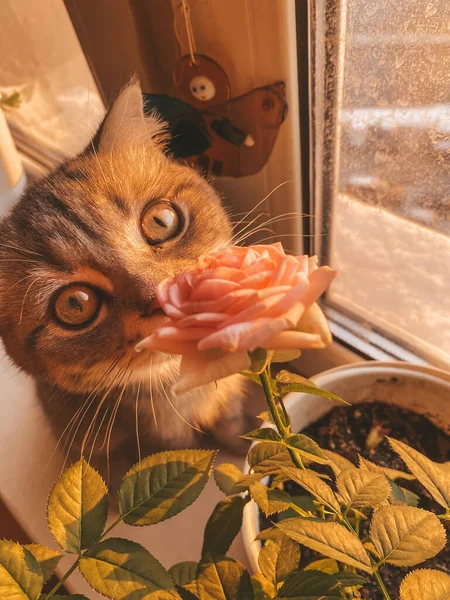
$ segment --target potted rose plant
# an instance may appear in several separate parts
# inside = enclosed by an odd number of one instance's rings
[[[73,565],[48,594],[41,596],[43,582],[60,557],[60,553],[38,545],[26,547],[0,541],[0,593],[32,600],[55,598],[63,583],[77,567],[94,589],[112,600],[138,600],[172,598],[193,600],[358,599],[367,582],[373,582],[382,599],[394,599],[384,579],[384,566],[410,567],[435,557],[446,545],[444,523],[450,512],[450,473],[447,464],[436,463],[398,439],[390,438],[391,446],[412,472],[404,478],[415,478],[436,504],[427,511],[414,506],[416,495],[397,483],[398,470],[389,469],[364,458],[356,465],[300,432],[305,424],[294,422],[284,404],[285,393],[295,391],[340,402],[338,395],[285,370],[272,377],[271,362],[287,360],[302,347],[322,347],[331,340],[326,320],[315,301],[335,275],[328,267],[318,268],[315,259],[286,256],[279,245],[228,249],[200,259],[199,264],[160,286],[157,295],[162,308],[172,319],[171,327],[163,327],[138,345],[138,350],[177,351],[183,355],[180,377],[175,392],[240,371],[263,387],[269,409],[260,418],[269,424],[243,436],[257,442],[248,454],[249,472],[245,474],[231,464],[215,468],[214,478],[226,497],[218,503],[206,526],[202,553],[198,560],[176,565],[168,571],[140,544],[108,536],[119,521],[134,526],[152,525],[179,513],[198,497],[210,474],[215,452],[206,450],[170,451],[151,456],[134,466],[125,476],[118,494],[118,518],[107,527],[107,488],[97,473],[82,459],[65,472],[50,493],[47,518],[52,534],[63,551],[74,555]],[[278,514],[258,536],[265,541],[258,555],[258,572],[251,577],[243,565],[225,555],[241,527],[244,509],[253,500],[267,517]],[[438,600],[450,594],[450,577],[444,570],[420,569],[403,577],[399,593],[401,600]],[[381,423],[371,436],[371,444],[381,444]],[[300,415],[306,406],[298,404]]]

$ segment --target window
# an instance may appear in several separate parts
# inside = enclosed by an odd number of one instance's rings
[[[350,339],[363,338],[373,346],[391,348],[394,355],[413,359],[388,341],[396,342],[426,359],[443,366],[450,363],[450,199],[450,8],[448,0],[371,0],[346,0],[334,1],[318,0],[313,8],[313,73],[314,193],[317,209],[317,251],[340,273],[325,298],[338,334],[346,330]]]
[[[27,0],[3,0],[1,10],[0,54],[2,67],[0,73],[0,91],[21,91],[23,99],[21,108],[8,110],[8,120],[18,148],[44,165],[51,167],[65,156],[81,150],[86,138],[86,128],[92,131],[99,122],[104,111],[104,107],[62,0],[42,0],[32,3]]]

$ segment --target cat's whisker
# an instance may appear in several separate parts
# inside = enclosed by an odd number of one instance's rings
[[[127,367],[119,367],[115,373],[112,379],[98,404],[87,431],[84,438],[88,438],[83,440],[83,444],[87,446],[90,437],[95,427],[96,422],[101,410],[109,395],[114,388],[120,389],[120,386],[126,374]],[[92,443],[90,457],[92,455],[97,440],[109,411],[112,406],[107,406],[104,411],[96,433]],[[104,447],[104,441],[100,449]],[[106,431],[105,433],[105,440],[106,438]],[[121,358],[123,358],[123,354]]]
[[[155,408],[153,394],[152,378],[153,358],[153,354],[150,359],[149,378],[149,388],[150,400],[153,418],[155,426],[155,428],[158,432],[158,425],[157,421]]]
[[[274,188],[259,202],[250,210],[246,213],[244,218],[247,217],[253,212],[264,202],[274,193],[283,186],[287,184],[288,183],[292,183],[292,180],[287,180],[279,184]],[[245,219],[241,219],[242,220],[237,223],[237,225],[240,223]]]
[[[41,279],[42,279],[42,276],[37,276],[28,287],[24,295],[21,307],[20,315],[19,320],[19,325],[23,324],[22,323],[23,316],[25,304],[27,296],[31,289],[34,284]]]
[[[248,229],[254,223],[260,218],[260,215],[257,215],[256,217],[252,219],[249,223],[233,236],[232,237],[230,241],[233,245],[235,242],[235,238],[240,235]]]
[[[91,422],[93,424],[92,429],[93,430],[99,413],[104,403],[107,399],[112,390],[116,387],[120,386],[120,382],[116,384],[117,378],[125,376],[126,369],[119,369],[116,374],[111,384],[103,396],[97,408],[93,418]],[[102,427],[105,420],[109,411],[109,406],[104,411],[103,415],[98,427],[91,446],[91,450],[89,460],[90,461],[94,452],[95,446]]]
[[[162,385],[162,389],[163,393],[167,400],[170,406],[173,410],[184,423],[194,430],[202,434],[206,434],[207,433],[203,431],[187,421],[180,413],[174,405],[170,399],[168,394],[164,386],[165,385]]]
[[[111,427],[111,424],[114,418],[114,412],[120,401],[123,395],[125,388],[129,381],[129,376],[125,384],[123,383],[127,375],[130,366],[133,359],[130,359],[127,365],[124,369],[120,380],[117,385],[117,387],[120,391],[118,396],[113,404],[110,417],[105,431],[105,435],[101,447],[100,445],[100,450],[105,448],[107,440],[109,436],[109,431]],[[132,370],[130,374],[131,377]]]
[[[276,237],[276,233],[272,230],[263,227],[270,224],[274,224],[290,220],[299,216],[305,216],[305,214],[300,212],[290,212],[275,216],[259,224],[253,229],[247,232],[234,241],[235,245],[238,245],[253,235],[262,231],[271,231]],[[241,235],[243,230],[239,232]],[[258,243],[262,242],[258,239]]]
[[[111,439],[114,425],[116,418],[120,405],[122,399],[131,377],[133,372],[132,368],[129,373],[128,378],[122,389],[121,393],[120,393],[113,411],[111,425],[109,429],[108,439],[106,447],[107,464],[108,482],[110,479],[110,451]],[[127,369],[129,368],[133,360],[133,357],[128,364]]]
[[[98,395],[102,384],[114,370],[123,356],[123,355],[114,360],[103,376],[100,379],[98,383],[88,396],[71,420],[73,422],[67,435],[69,444],[64,463],[64,467],[69,456],[72,447],[80,427],[91,406],[92,406]],[[69,439],[75,426],[76,426],[75,432],[74,432],[70,441]],[[82,449],[82,454],[84,447],[84,440],[83,438]],[[117,375],[113,379],[113,384]],[[78,424],[76,427],[77,420],[79,420]],[[66,446],[67,442],[63,445]]]
[[[24,262],[30,264],[41,264],[40,261],[28,259],[29,258],[0,258],[0,263],[11,262]]]
[[[254,233],[261,227],[271,224],[282,222],[286,220],[290,220],[296,217],[300,216],[304,216],[303,213],[297,212],[293,212],[289,213],[285,213],[275,216],[260,223],[252,230],[246,233],[249,234]],[[243,228],[242,230],[237,233],[235,237],[242,235],[247,228]]]
[[[234,241],[234,245],[238,246],[239,245],[241,244],[246,240],[257,233],[266,232],[267,232],[271,233],[275,235],[275,231],[269,228],[265,227],[259,227],[261,228],[256,228],[253,230],[247,233]]]
[[[19,280],[8,289],[7,292],[8,293],[16,286],[28,279],[35,276],[35,273],[32,273]]]
[[[28,254],[35,255],[33,256],[43,257],[43,255],[39,253],[32,251],[28,249],[22,248],[21,247],[10,244],[8,244],[0,243],[0,247],[11,249]]]
[[[138,454],[138,462],[141,462],[141,448],[140,443],[139,420],[139,401],[141,386],[141,381],[138,382],[138,387],[136,396],[135,407],[135,418],[136,434],[136,438]]]

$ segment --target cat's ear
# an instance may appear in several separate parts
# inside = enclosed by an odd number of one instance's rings
[[[111,152],[133,144],[142,145],[164,145],[166,137],[166,124],[154,114],[145,115],[142,91],[139,82],[134,79],[122,90],[110,108],[86,152],[94,150],[103,153]]]

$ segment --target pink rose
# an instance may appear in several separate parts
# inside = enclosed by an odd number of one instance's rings
[[[180,378],[174,387],[176,393],[250,368],[248,352],[260,347],[272,350],[281,349],[322,348],[331,340],[326,319],[315,302],[334,278],[336,272],[326,266],[318,268],[316,257],[286,255],[280,243],[269,245],[259,245],[246,248],[231,246],[212,254],[200,257],[198,264],[178,275],[161,283],[157,290],[157,298],[163,310],[172,319],[172,323],[158,329],[136,346],[136,350],[150,349],[167,353],[182,355]]]

